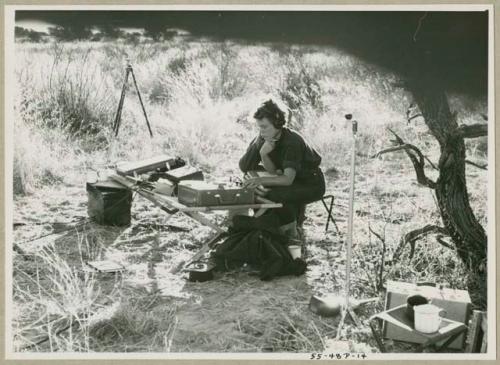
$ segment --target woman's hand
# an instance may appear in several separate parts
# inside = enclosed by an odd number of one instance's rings
[[[271,189],[266,188],[261,185],[260,185],[256,188],[255,189],[255,193],[256,195],[261,197],[265,197],[270,190]]]
[[[274,150],[275,146],[275,142],[273,141],[265,140],[265,141],[260,150],[260,155],[267,155],[272,151]]]
[[[246,187],[250,188],[255,189],[255,193],[257,196],[264,197],[271,190],[267,188],[265,188],[262,184],[262,179],[259,177],[251,177],[245,174],[244,179],[243,186]]]
[[[260,177],[251,177],[247,175],[245,175],[243,180],[243,187],[254,188],[258,187],[258,186],[262,185],[262,182]]]

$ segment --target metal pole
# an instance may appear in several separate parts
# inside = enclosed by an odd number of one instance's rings
[[[349,307],[350,281],[351,262],[352,250],[353,226],[354,200],[355,172],[355,165],[356,143],[357,123],[354,119],[352,122],[352,140],[351,163],[350,190],[349,201],[348,233],[347,241],[346,264],[346,278],[345,297],[346,301],[345,305],[346,311]],[[349,121],[351,118],[346,117]]]
[[[339,339],[347,314],[349,314],[358,326],[359,320],[352,309],[350,307],[350,277],[351,265],[352,247],[353,225],[354,201],[355,170],[356,137],[357,129],[357,123],[354,119],[352,122],[352,140],[351,163],[350,183],[349,206],[348,225],[346,255],[346,274],[345,297],[345,304],[344,304],[340,321],[337,330],[336,338]],[[348,114],[344,117],[350,122],[352,118],[352,114]]]

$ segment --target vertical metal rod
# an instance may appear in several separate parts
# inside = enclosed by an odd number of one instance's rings
[[[349,206],[348,229],[347,245],[346,262],[346,270],[345,305],[345,311],[349,308],[350,280],[351,263],[352,249],[353,227],[354,201],[355,172],[355,164],[356,142],[357,123],[354,121],[352,122],[353,128],[352,148],[351,157],[351,170],[350,183]]]

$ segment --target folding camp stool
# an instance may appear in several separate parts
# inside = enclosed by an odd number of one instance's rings
[[[312,202],[308,204],[311,204],[320,201],[321,201],[323,206],[327,212],[327,216],[325,224],[325,233],[328,231],[329,225],[331,221],[334,225],[338,234],[341,235],[340,231],[332,214],[334,202],[334,196],[330,194],[325,195],[320,199]],[[299,216],[297,220],[297,227],[298,239],[303,242],[304,240],[302,225],[305,219],[305,212],[307,204],[305,204],[299,208]],[[302,245],[304,252],[304,256],[307,256],[307,244]],[[329,203],[326,202],[330,199]]]
[[[334,196],[331,194],[327,195],[324,195],[321,199],[321,201],[324,207],[327,212],[327,216],[326,220],[325,231],[326,233],[328,231],[330,220],[334,225],[338,234],[340,235],[340,232],[335,220],[332,214],[334,202]],[[326,200],[330,198],[330,202],[327,206]]]
[[[329,224],[331,221],[334,225],[338,234],[341,235],[335,220],[332,214],[334,202],[334,196],[330,194],[329,195],[325,195],[320,199],[312,202],[308,204],[310,204],[321,201],[327,213],[327,216],[325,224],[325,232],[328,232]],[[297,227],[301,229],[305,216],[305,211],[307,204],[300,207],[299,214],[297,221]],[[329,203],[327,204],[327,199],[330,199]]]

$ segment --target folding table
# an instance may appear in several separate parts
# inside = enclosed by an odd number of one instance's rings
[[[256,209],[254,216],[261,216],[267,209],[278,208],[284,206],[280,203],[276,203],[261,197],[256,198],[257,202],[253,204],[229,205],[210,206],[198,207],[191,207],[178,203],[178,198],[155,193],[151,190],[141,187],[141,181],[131,177],[121,176],[117,174],[113,174],[108,177],[129,189],[136,192],[156,205],[168,214],[172,215],[180,212],[190,217],[205,226],[212,228],[217,234],[209,239],[191,261],[191,263],[196,261],[216,243],[227,231],[219,225],[207,218],[202,213],[217,211],[227,211],[247,209]]]
[[[420,337],[422,341],[419,345],[417,352],[423,352],[424,349],[428,347],[437,345],[437,352],[442,352],[461,334],[467,330],[467,326],[465,324],[445,318],[442,319],[439,330],[433,333],[423,333],[416,330],[413,322],[406,316],[406,304],[401,305],[374,315],[369,320],[369,324],[378,346],[381,352],[387,352],[382,339],[383,337],[382,333],[375,327],[375,322],[379,321],[379,329],[382,328],[383,322],[385,321],[411,332]],[[443,341],[445,342],[438,344],[438,343]]]
[[[211,228],[220,233],[226,231],[199,213],[203,213],[220,210],[225,211],[248,209],[256,209],[255,216],[261,216],[267,209],[278,208],[284,206],[280,203],[276,203],[261,197],[257,197],[257,202],[252,204],[206,206],[198,207],[197,206],[191,207],[179,203],[177,197],[168,196],[155,193],[141,187],[135,179],[114,174],[109,177],[120,184],[144,197],[149,200],[169,214],[175,214],[179,212],[183,213],[202,224]]]

